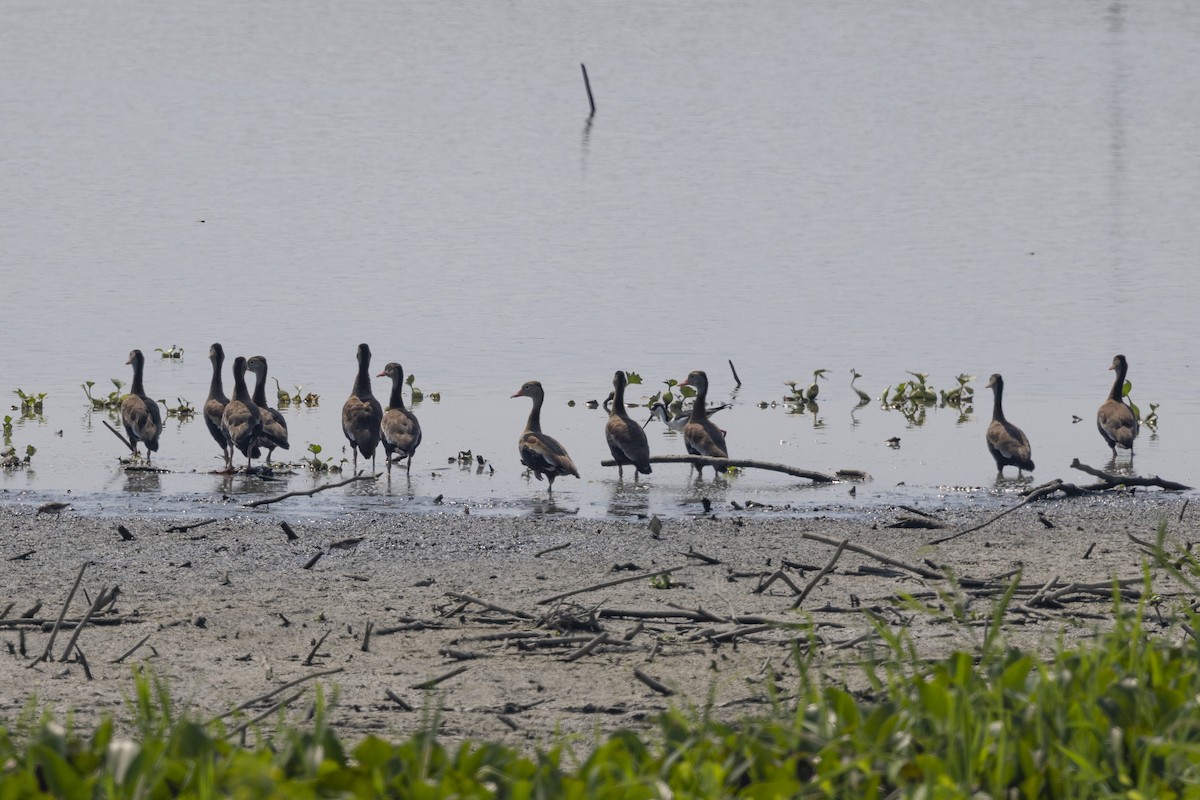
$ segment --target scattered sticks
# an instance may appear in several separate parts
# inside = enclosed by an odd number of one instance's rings
[[[73,598],[81,582],[85,570],[89,563],[85,561],[81,566],[74,583],[55,623],[51,631],[50,636],[45,649],[42,654],[27,666],[31,667],[43,661],[51,660],[51,654],[55,638]]]
[[[280,686],[264,694],[246,701],[228,711],[217,716],[211,722],[215,722],[228,717],[253,705],[264,702],[294,686],[304,682],[334,674],[344,672],[345,667],[337,667],[303,676]]]
[[[598,590],[625,583],[640,580],[645,580],[685,569],[690,565],[682,565],[611,580],[556,595],[537,601],[537,605],[544,605],[576,595]]]
[[[823,567],[805,587],[794,602],[792,608],[798,608],[812,591],[819,583],[834,567],[849,543],[847,539],[843,539],[838,545],[836,550],[833,556],[827,564]]]
[[[649,457],[650,463],[663,463],[690,464],[697,467],[710,466],[720,469],[728,467],[753,468],[779,472],[811,480],[816,483],[833,483],[836,479],[832,476],[822,473],[793,467],[786,465],[749,459],[725,459],[702,456],[682,455],[658,455]],[[608,467],[618,466],[616,461],[609,459],[601,461],[601,466]]]
[[[251,501],[243,504],[244,507],[251,508],[276,503],[289,498],[303,496],[312,496],[318,493],[329,489],[338,488],[355,482],[369,480],[376,480],[384,473],[377,473],[370,475],[356,475],[350,478],[336,483],[328,484],[309,490],[288,492],[278,496]]]

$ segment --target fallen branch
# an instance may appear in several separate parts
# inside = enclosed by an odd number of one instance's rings
[[[236,727],[227,734],[225,738],[232,738],[239,735],[253,725],[258,723],[294,702],[302,696],[308,689],[303,689],[293,695],[276,703],[257,716]]]
[[[685,564],[684,565],[668,568],[646,573],[640,573],[635,575],[596,584],[562,593],[537,601],[536,605],[544,605],[576,595],[602,589],[629,582],[657,577],[665,574],[682,570],[693,565]]]
[[[479,605],[487,609],[523,619],[530,620],[536,619],[535,615],[530,614],[522,611],[506,608],[472,596],[455,592],[446,592],[446,595],[462,602]]]
[[[315,643],[303,663],[306,666],[310,666],[320,647],[333,629],[327,629],[321,637]]]
[[[298,684],[318,678],[343,672],[345,667],[337,667],[301,677],[280,686],[264,694],[246,701],[230,710],[215,717],[212,722],[219,721],[247,708],[252,705],[268,700],[272,697]]]
[[[105,419],[101,422],[119,439],[123,442],[130,451],[131,454],[136,454],[136,447],[128,439],[109,423]]]
[[[811,592],[818,584],[833,568],[848,545],[848,540],[844,539],[839,543],[836,551],[831,559],[805,587],[793,604],[792,608],[798,608]]]
[[[303,496],[312,496],[319,492],[344,486],[354,482],[368,480],[376,480],[384,473],[377,473],[372,475],[358,475],[337,483],[328,484],[309,490],[288,492],[275,497],[257,500],[245,503],[244,507],[252,508],[275,503],[289,498]]]
[[[950,535],[933,540],[926,544],[932,545],[940,544],[979,530],[993,523],[1003,517],[1037,500],[1063,488],[1065,483],[1060,479],[1056,479],[1033,490],[1018,504],[995,515],[982,523]]]
[[[634,676],[640,681],[654,691],[665,696],[672,696],[675,692],[659,681],[649,676],[640,670],[635,668],[634,671]]]
[[[410,688],[417,689],[431,689],[443,682],[460,674],[468,670],[468,666],[464,665],[448,672],[425,681],[411,686]]]
[[[1183,484],[1162,479],[1156,476],[1149,477],[1121,476],[1108,473],[1081,463],[1077,457],[1071,463],[1070,467],[1098,478],[1109,488],[1120,486],[1130,486],[1155,487],[1170,491],[1185,491],[1194,488]]]
[[[867,556],[883,563],[909,571],[927,579],[940,580],[946,577],[943,573],[903,562],[886,555],[862,546],[850,543],[846,540],[839,540],[808,532],[801,532],[802,538],[823,543],[835,547],[844,547],[848,550]]]
[[[173,526],[166,529],[166,533],[179,533],[218,522],[218,518],[210,518],[197,522],[188,524]]]
[[[816,483],[832,483],[836,480],[832,475],[796,468],[781,464],[748,459],[725,459],[702,456],[682,455],[659,455],[649,457],[649,463],[687,463],[697,467],[710,466],[721,470],[727,467],[751,468],[775,471],[811,480]],[[617,466],[617,461],[609,459],[601,461],[601,466],[608,467]]]
[[[109,662],[115,664],[121,663],[147,642],[151,635],[148,633],[136,644],[119,657]]]

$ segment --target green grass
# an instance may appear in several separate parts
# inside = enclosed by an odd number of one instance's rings
[[[788,797],[915,798],[1163,798],[1200,796],[1200,647],[1193,638],[1169,639],[1150,633],[1143,624],[1143,607],[1124,607],[1114,591],[1112,628],[1070,648],[1060,643],[1048,657],[1007,647],[994,624],[978,653],[958,652],[932,662],[921,659],[903,633],[879,626],[888,657],[861,666],[869,688],[857,694],[817,676],[816,656],[794,651],[801,675],[792,698],[760,716],[729,723],[710,719],[704,711],[667,713],[652,733],[615,732],[579,758],[563,744],[530,755],[504,744],[471,741],[450,747],[436,739],[437,719],[431,714],[423,732],[394,743],[372,736],[350,745],[328,725],[319,691],[311,722],[255,732],[246,747],[222,723],[177,716],[165,685],[140,673],[131,707],[133,738],[118,739],[109,720],[88,735],[45,719],[18,721],[10,730],[0,729],[0,799],[48,796],[73,798],[264,797],[531,798]],[[1181,616],[1196,630],[1196,616],[1185,606]],[[1012,593],[995,610],[998,622]]]

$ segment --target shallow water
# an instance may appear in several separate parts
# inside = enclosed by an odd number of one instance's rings
[[[301,473],[279,483],[206,474],[220,464],[202,421],[168,422],[156,462],[171,474],[127,476],[116,463],[124,448],[88,410],[79,383],[130,377],[123,361],[134,346],[150,354],[145,384],[154,397],[203,403],[212,340],[232,355],[264,353],[281,383],[321,394],[319,407],[287,410],[295,461],[311,442],[342,456],[338,413],[353,380],[355,345],[370,341],[377,367],[396,359],[442,401],[416,407],[426,433],[411,480],[333,490],[280,507],[320,517],[352,510],[460,508],[486,513],[675,514],[697,510],[701,495],[719,503],[751,500],[800,512],[892,502],[990,503],[1021,484],[998,482],[982,440],[990,409],[987,374],[1005,374],[1007,415],[1030,435],[1039,481],[1072,474],[1071,458],[1104,467],[1110,456],[1091,421],[1110,384],[1112,354],[1127,354],[1135,401],[1160,403],[1161,427],[1138,438],[1135,471],[1195,483],[1191,444],[1200,432],[1200,380],[1192,366],[1198,253],[1200,12],[1187,2],[943,5],[758,3],[354,4],[202,2],[182,5],[131,2],[73,9],[14,3],[0,32],[1,254],[5,278],[3,388],[48,393],[43,418],[15,421],[13,445],[38,447],[32,469],[0,475],[0,489],[11,503],[73,496],[77,508],[199,513],[329,480]],[[604,470],[603,414],[583,402],[603,399],[615,368],[639,371],[645,395],[697,368],[709,371],[715,399],[736,402],[718,417],[734,454],[824,471],[853,467],[872,474],[851,499],[847,483],[818,488],[782,475],[753,473],[694,485],[685,466],[662,465],[639,487]],[[552,503],[543,485],[522,477],[515,447],[530,401],[508,396],[530,377],[547,385],[546,429],[569,447],[585,478],[560,480]],[[931,408],[919,427],[874,402],[855,412],[849,368],[872,397],[920,370],[941,390],[962,372],[978,376],[973,414]],[[829,368],[816,415],[757,405],[782,399],[785,379],[810,383],[813,369]],[[650,423],[655,452],[683,452],[679,437]],[[590,122],[578,64],[587,62],[599,110]],[[466,449],[487,458],[495,473],[447,463]],[[173,344],[185,348],[181,362],[152,357]],[[745,382],[734,396],[730,359]]]

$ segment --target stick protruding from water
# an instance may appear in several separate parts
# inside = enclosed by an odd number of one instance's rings
[[[596,112],[596,108],[588,74],[585,64],[581,63],[581,69],[590,106],[590,110],[589,119],[594,116]]]

